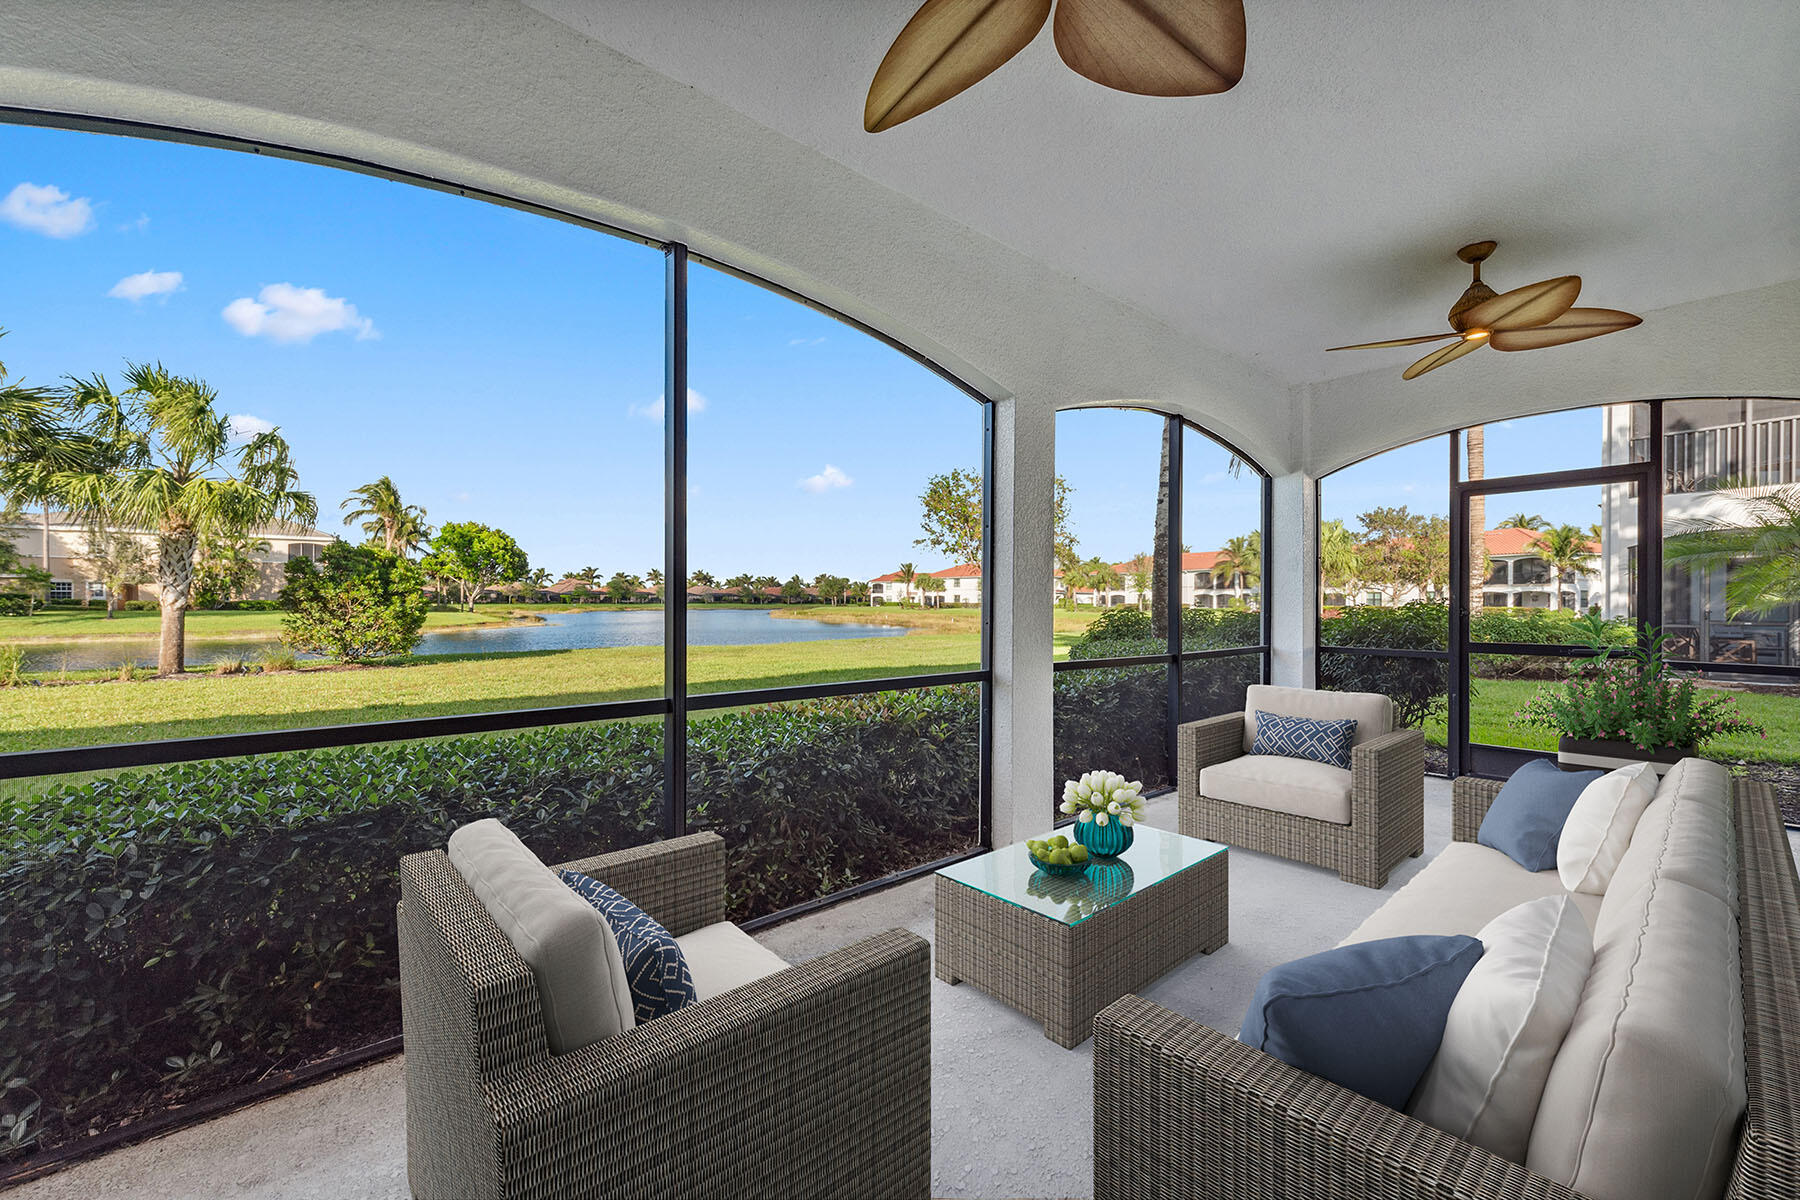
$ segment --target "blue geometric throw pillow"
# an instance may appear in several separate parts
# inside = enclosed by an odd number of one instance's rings
[[[1357,724],[1355,719],[1316,719],[1272,713],[1256,710],[1256,731],[1251,752],[1255,755],[1272,755],[1312,760],[1343,769],[1350,769],[1352,744]]]
[[[599,881],[579,873],[559,869],[560,879],[586,900],[606,919],[617,940],[634,1006],[636,1020],[640,1024],[675,1011],[697,999],[691,972],[678,944],[665,927],[613,889]]]

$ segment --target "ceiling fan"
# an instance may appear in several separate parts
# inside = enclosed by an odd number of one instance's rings
[[[1082,75],[1112,89],[1153,96],[1194,96],[1226,92],[1243,77],[1246,40],[1243,0],[1055,0],[1054,41],[1063,62]],[[1003,65],[1034,39],[1051,13],[1053,0],[926,0],[896,38],[873,78],[865,106],[864,129],[872,133],[890,129],[950,99]]]
[[[1570,275],[1546,280],[1499,294],[1481,280],[1481,264],[1496,250],[1496,241],[1482,241],[1459,248],[1457,258],[1473,267],[1473,282],[1448,311],[1450,332],[1328,348],[1332,351],[1399,347],[1455,338],[1455,343],[1432,352],[1406,369],[1401,377],[1407,381],[1488,345],[1500,351],[1540,349],[1620,331],[1640,324],[1642,318],[1620,310],[1572,307],[1581,287],[1581,277]]]

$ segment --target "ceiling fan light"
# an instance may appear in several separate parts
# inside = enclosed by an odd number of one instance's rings
[[[1483,329],[1466,331],[1463,335],[1463,340],[1468,341],[1478,341],[1490,337],[1490,331]]]

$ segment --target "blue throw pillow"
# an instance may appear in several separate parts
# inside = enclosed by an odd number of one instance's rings
[[[1251,753],[1257,755],[1271,755],[1307,759],[1346,769],[1350,769],[1352,743],[1358,722],[1353,719],[1317,719],[1277,714],[1256,710],[1256,728]]]
[[[1449,1010],[1466,976],[1483,954],[1483,942],[1471,936],[1417,935],[1352,944],[1282,964],[1265,973],[1257,985],[1238,1039],[1286,1062],[1398,1110],[1403,1108],[1438,1050]]]
[[[663,1016],[696,1001],[695,985],[681,949],[667,929],[608,885],[579,873],[559,869],[560,878],[601,913],[611,927],[619,946],[638,1024]]]
[[[1573,806],[1585,787],[1606,773],[1600,770],[1564,771],[1549,760],[1539,759],[1518,768],[1506,782],[1485,815],[1477,836],[1478,843],[1500,851],[1526,869],[1535,872],[1556,868],[1560,833]]]

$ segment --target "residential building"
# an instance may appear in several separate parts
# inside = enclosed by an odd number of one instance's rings
[[[47,599],[105,601],[105,586],[84,559],[88,551],[89,526],[68,512],[42,509],[24,514],[24,523],[0,535],[10,537],[17,554],[51,573]],[[267,547],[250,552],[257,565],[256,584],[242,599],[273,599],[282,587],[285,563],[294,558],[317,559],[337,535],[281,522],[255,527],[246,536]],[[121,600],[154,599],[161,594],[154,577],[144,583],[126,588]],[[125,530],[148,548],[153,571],[157,541],[153,533],[140,530]]]

